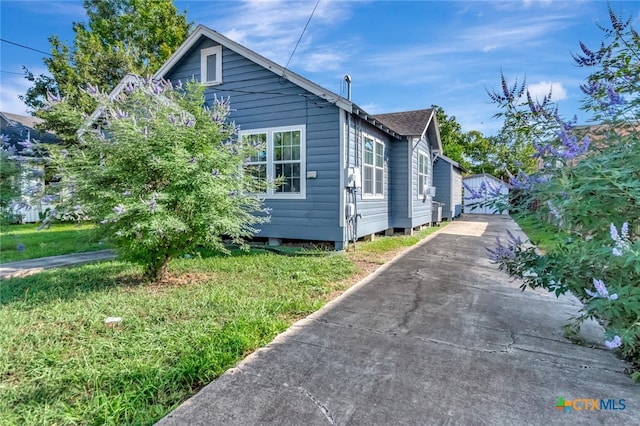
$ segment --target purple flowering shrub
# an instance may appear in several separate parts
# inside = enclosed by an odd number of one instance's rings
[[[591,50],[580,42],[581,53],[573,55],[577,65],[594,69],[582,88],[585,96],[584,109],[593,113],[594,126],[578,126],[576,119],[564,120],[549,95],[540,101],[532,99],[524,84],[509,86],[503,74],[501,92],[490,93],[491,99],[500,106],[507,127],[530,139],[540,168],[532,174],[514,170],[511,180],[512,190],[509,212],[536,218],[572,236],[567,241],[544,253],[512,236],[506,241],[498,240],[496,247],[488,249],[490,258],[501,269],[523,281],[522,288],[544,288],[559,295],[570,292],[583,302],[583,308],[573,326],[588,318],[597,318],[607,330],[603,346],[617,350],[640,370],[640,166],[640,72],[640,37],[627,21],[622,21],[611,11],[611,29],[605,29],[605,40],[598,50]],[[640,371],[635,371],[632,376],[640,381]]]
[[[257,193],[265,192],[265,183],[242,171],[244,159],[254,154],[262,147],[241,145],[237,142],[235,125],[227,119],[230,109],[229,99],[216,98],[211,104],[205,101],[203,88],[196,81],[175,88],[168,82],[140,79],[130,82],[118,96],[108,96],[93,86],[86,89],[98,102],[100,113],[79,130],[80,143],[69,147],[64,154],[53,155],[62,178],[61,185],[65,197],[59,211],[70,212],[77,209],[98,224],[100,237],[110,240],[126,258],[142,264],[148,280],[162,279],[169,260],[195,252],[200,247],[224,250],[223,237],[241,245],[256,232],[255,226],[268,220]],[[68,107],[63,99],[51,107],[62,111]]]
[[[491,182],[487,180],[483,180],[477,188],[473,188],[465,182],[462,183],[464,191],[465,209],[469,209],[471,211],[487,207],[498,213],[504,212],[508,210],[510,205],[509,200],[508,191],[500,185]]]

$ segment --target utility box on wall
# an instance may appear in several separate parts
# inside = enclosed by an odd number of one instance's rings
[[[345,169],[345,186],[349,188],[361,188],[362,185],[361,180],[362,182],[361,175],[361,171],[359,167],[349,167]]]

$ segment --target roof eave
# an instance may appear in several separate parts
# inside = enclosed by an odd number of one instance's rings
[[[384,124],[378,119],[377,119],[372,115],[368,113],[358,106],[352,103],[352,113],[364,119],[371,124],[388,134],[398,139],[401,139],[403,135],[402,135],[390,128]]]
[[[249,49],[213,30],[201,24],[200,24],[174,53],[161,67],[153,76],[154,79],[163,79],[166,75],[198,41],[201,36],[205,36],[229,49],[279,75],[306,90],[327,101],[332,103],[348,112],[352,112],[353,105],[352,102],[293,72],[285,68]]]
[[[435,110],[432,109],[429,119],[421,136],[423,139],[428,132],[431,137],[429,139],[432,146],[432,150],[436,151],[441,154],[443,152],[443,148],[440,136]]]
[[[443,154],[438,155],[438,159],[442,159],[444,161],[461,170],[462,172],[466,173],[470,172],[466,168],[459,163]]]

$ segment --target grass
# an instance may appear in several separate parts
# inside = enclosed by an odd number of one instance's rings
[[[89,225],[78,226],[74,224],[53,224],[50,229],[37,230],[38,224],[26,224],[24,225],[10,225],[0,231],[0,263],[10,262],[42,257],[89,251],[101,250],[108,247],[95,240],[92,234],[93,227]],[[19,245],[24,246],[23,250],[18,250]]]
[[[356,246],[355,251],[351,249],[348,253],[352,260],[367,260],[372,263],[382,264],[389,260],[389,255],[395,255],[400,251],[414,245],[429,235],[442,228],[447,223],[443,223],[442,227],[428,227],[416,232],[412,235],[378,236],[372,241],[359,241]]]
[[[513,218],[528,237],[538,248],[544,252],[550,252],[558,245],[566,243],[571,237],[571,235],[545,222],[541,221],[533,215],[525,216],[520,216],[514,215]]]
[[[373,269],[436,229],[432,227],[413,236],[384,237],[372,242],[358,243],[357,251],[341,255],[292,255],[259,250],[198,258],[173,260],[170,265],[170,276],[160,283],[142,284],[140,267],[119,261],[114,261],[44,272],[28,277],[3,281],[0,287],[0,424],[153,424],[185,400],[248,354],[265,345],[296,320],[315,311]],[[122,322],[112,327],[103,321],[110,316],[122,317]]]

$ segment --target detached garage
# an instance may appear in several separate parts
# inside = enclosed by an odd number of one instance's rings
[[[509,191],[509,185],[494,176],[484,173],[467,176],[463,178],[464,196],[464,208],[463,210],[465,214],[504,214],[508,216],[509,212],[506,208],[506,201],[508,201]],[[504,209],[496,205],[487,206],[486,203],[497,198],[505,200]]]
[[[463,206],[462,187],[462,174],[468,171],[455,161],[443,155],[439,155],[434,162],[433,171],[433,182],[436,189],[436,194],[433,200],[442,204],[442,219],[451,220],[461,215]]]

